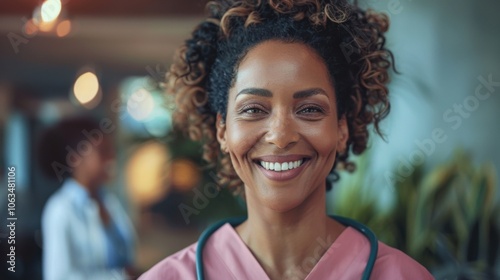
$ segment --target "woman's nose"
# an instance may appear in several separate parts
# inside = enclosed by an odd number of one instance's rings
[[[299,138],[299,134],[297,130],[296,124],[294,122],[293,117],[285,112],[276,112],[271,115],[268,120],[268,125],[266,134],[265,139],[267,143],[270,143],[275,145],[279,148],[283,149],[294,143],[298,142]]]

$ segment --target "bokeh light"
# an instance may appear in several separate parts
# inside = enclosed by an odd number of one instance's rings
[[[170,101],[166,99],[162,89],[151,84],[150,77],[136,76],[125,79],[120,85],[119,90],[121,96],[123,107],[120,108],[120,117],[124,130],[135,134],[144,136],[165,137],[172,128],[172,113]]]
[[[198,167],[193,161],[186,159],[177,159],[172,163],[171,176],[171,181],[172,187],[180,191],[187,191],[193,189],[200,182],[201,178],[200,172]]]
[[[56,22],[54,21],[47,22],[43,21],[40,21],[38,25],[39,30],[43,32],[50,32],[52,31],[54,27]]]
[[[130,115],[135,119],[139,121],[146,120],[152,113],[155,106],[155,102],[150,92],[143,88],[140,88],[133,93],[127,100],[127,110]]]
[[[40,6],[38,6],[34,9],[33,13],[32,18],[33,23],[37,26],[39,26],[42,21],[41,13],[41,9]]]
[[[26,22],[23,28],[24,28],[24,33],[29,36],[32,35],[33,35],[38,32],[38,28],[33,19],[31,19],[27,21]]]
[[[56,32],[59,37],[63,37],[69,34],[71,30],[71,22],[68,20],[64,20],[57,25]]]
[[[58,0],[47,0],[41,5],[41,9],[40,13],[41,15],[41,19],[45,22],[51,22],[55,20],[59,15],[61,11],[62,6],[60,1]]]
[[[152,112],[148,121],[144,122],[144,126],[148,133],[153,136],[158,137],[165,137],[172,128],[172,121],[171,112],[165,108],[160,106],[155,106],[155,110]]]
[[[75,83],[73,88],[73,92],[74,96],[78,102],[82,105],[88,109],[91,104],[94,108],[94,103],[100,99],[99,83],[96,75],[92,72],[88,71],[79,76]]]
[[[128,161],[125,172],[127,188],[131,199],[139,206],[147,206],[163,198],[168,190],[168,181],[166,180],[169,173],[169,162],[168,158],[169,154],[167,148],[163,145],[157,142],[148,142],[137,148]]]

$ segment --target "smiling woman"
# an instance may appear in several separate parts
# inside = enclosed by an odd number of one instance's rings
[[[209,2],[209,17],[196,28],[192,35],[179,50],[167,78],[167,94],[176,100],[175,122],[194,140],[204,142],[204,159],[218,168],[221,185],[245,196],[249,216],[242,220],[219,224],[204,233],[199,242],[165,259],[143,275],[143,279],[305,279],[432,279],[427,270],[401,252],[377,241],[369,229],[354,221],[339,217],[327,217],[325,203],[326,191],[331,187],[329,177],[338,178],[336,168],[354,170],[354,165],[348,161],[349,153],[360,154],[366,149],[368,134],[367,126],[373,124],[376,132],[380,134],[378,123],[390,112],[386,85],[393,55],[384,46],[388,21],[385,16],[364,10],[343,0],[319,1],[308,0],[292,1],[228,1]]]
[[[245,192],[247,203],[249,208],[263,204],[274,210],[282,212],[301,208],[307,198],[313,195],[320,199],[325,194],[325,179],[332,169],[337,152],[345,152],[348,133],[345,117],[337,118],[336,94],[325,64],[312,49],[301,43],[286,43],[274,40],[270,40],[255,46],[240,63],[233,85],[229,91],[227,112],[225,120],[218,114],[216,123],[218,140],[229,155],[233,166],[238,176],[245,184]],[[297,167],[289,170],[289,162],[297,162]],[[317,203],[317,199],[308,199],[309,203]]]

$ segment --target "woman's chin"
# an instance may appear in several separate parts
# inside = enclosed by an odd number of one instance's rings
[[[279,192],[275,193],[261,197],[260,201],[261,205],[258,207],[264,207],[269,209],[280,213],[284,213],[290,211],[299,207],[303,204],[305,200],[305,196],[302,194],[297,194],[293,192]]]
[[[315,190],[310,189],[311,184],[300,182],[288,183],[278,182],[274,185],[273,182],[258,182],[260,183],[253,182],[253,184],[246,184],[245,191],[247,203],[251,203],[253,209],[267,209],[281,213],[284,213],[299,208],[309,201]],[[253,185],[255,187],[248,187]]]

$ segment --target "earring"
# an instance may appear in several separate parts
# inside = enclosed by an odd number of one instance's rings
[[[221,151],[225,154],[228,153],[227,146],[226,145],[222,145],[221,147]]]

